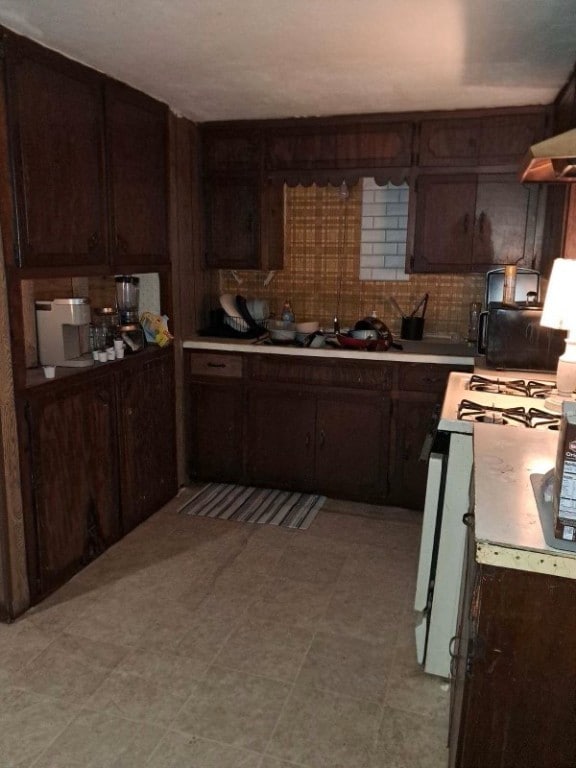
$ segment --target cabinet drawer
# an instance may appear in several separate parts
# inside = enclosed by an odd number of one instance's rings
[[[240,356],[217,353],[209,353],[205,354],[194,354],[190,355],[190,375],[193,377],[211,377],[234,378],[242,378],[243,370],[243,362]]]
[[[391,389],[392,379],[392,366],[385,363],[360,361],[356,362],[335,359],[315,360],[292,357],[288,360],[282,360],[276,356],[254,355],[250,361],[250,375],[253,380],[303,385],[319,385],[348,388],[355,388],[383,390]]]
[[[453,370],[451,366],[433,364],[413,363],[404,363],[400,365],[399,376],[399,390],[404,390],[421,391],[442,393],[446,385],[449,374]]]

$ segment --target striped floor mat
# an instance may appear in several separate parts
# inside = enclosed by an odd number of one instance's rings
[[[276,525],[296,529],[305,529],[309,527],[325,501],[327,497],[313,494],[298,493],[229,484],[212,483],[207,485],[177,511],[183,514],[240,521],[244,522]]]

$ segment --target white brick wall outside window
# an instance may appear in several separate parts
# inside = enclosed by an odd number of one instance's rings
[[[378,186],[372,178],[363,178],[362,203],[361,250],[360,257],[360,280],[385,281],[409,280],[409,276],[405,272],[409,186],[405,183],[397,187],[389,183],[385,186]]]

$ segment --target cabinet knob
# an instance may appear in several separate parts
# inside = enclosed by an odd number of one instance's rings
[[[128,243],[121,235],[117,233],[116,236],[116,251],[118,255],[128,255]]]
[[[97,250],[100,244],[100,234],[96,231],[88,238],[87,243],[87,249],[89,253],[93,253],[96,249]]]

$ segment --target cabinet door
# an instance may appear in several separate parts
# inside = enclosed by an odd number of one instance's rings
[[[531,145],[545,138],[547,117],[545,109],[533,113],[525,113],[484,117],[481,122],[482,127],[478,155],[478,165],[515,165],[520,163]]]
[[[19,240],[19,251],[15,258],[22,267],[69,268],[79,272],[85,267],[104,264],[106,260],[106,222],[103,168],[103,137],[101,75],[20,38],[8,36],[6,53],[7,103]]]
[[[105,95],[106,133],[108,154],[111,227],[111,255],[116,269],[137,268],[169,262],[167,239],[167,107],[141,93],[110,80],[106,84]]]
[[[189,446],[190,464],[189,468],[190,476],[196,479],[211,480],[221,482],[243,482],[243,387],[241,378],[227,381],[217,381],[193,382],[190,387],[190,406],[189,421],[190,439]]]
[[[250,482],[259,485],[298,491],[312,490],[315,471],[314,450],[316,404],[313,396],[303,392],[279,386],[267,387],[254,386],[248,394],[247,449],[247,472]]]
[[[206,259],[209,268],[256,269],[259,264],[260,190],[258,177],[251,175],[245,176],[214,176],[207,181],[205,188],[207,254]]]
[[[267,170],[331,169],[335,168],[337,152],[337,134],[333,127],[328,126],[323,130],[313,131],[305,131],[301,129],[275,134],[270,132],[267,138],[266,157],[265,164]]]
[[[386,492],[388,473],[388,418],[389,400],[384,400],[382,396],[358,392],[349,394],[332,391],[325,396],[320,396],[317,405],[316,434],[316,482],[315,489],[333,497],[365,501],[382,501]]]
[[[433,417],[435,407],[439,407],[440,395],[421,393],[404,393],[393,404],[393,423],[391,444],[393,454],[390,477],[391,488],[388,503],[408,508],[422,510],[424,506],[427,472],[427,463],[419,460],[421,451]]]
[[[479,177],[477,189],[475,223],[471,262],[475,269],[488,268],[493,265],[512,263],[530,268],[534,267],[536,260],[536,228],[537,222],[539,189],[537,185],[521,185],[514,176],[500,175],[496,176]]]
[[[204,166],[207,173],[241,173],[247,171],[259,171],[260,164],[262,140],[257,128],[240,134],[206,128],[201,128],[202,147]]]
[[[33,512],[35,519],[35,544],[28,541],[32,592],[35,599],[60,585],[117,539],[119,535],[118,505],[116,476],[117,456],[115,452],[116,438],[113,393],[111,385],[101,381],[89,386],[65,391],[55,396],[30,401],[27,412]]]
[[[421,125],[420,140],[419,165],[432,167],[465,166],[472,166],[476,164],[481,135],[481,124],[479,119],[459,119],[424,120]]]
[[[143,362],[120,375],[118,404],[121,459],[120,469],[121,509],[123,532],[127,532],[155,512],[175,495],[177,488],[176,470],[173,354],[166,354],[159,359]]]
[[[470,271],[471,265],[472,246],[474,235],[476,199],[476,177],[472,175],[446,176],[431,176],[419,176],[416,187],[416,213],[414,251],[410,264],[411,269],[416,272],[461,272]]]
[[[336,150],[337,154],[335,168],[350,168],[357,169],[380,168],[390,166],[409,166],[411,162],[413,125],[407,121],[397,123],[365,125],[360,125],[345,129],[341,128],[338,132]]]
[[[546,112],[543,108],[534,112],[523,112],[516,114],[492,115],[481,117],[429,120],[423,121],[421,127],[419,164],[423,166],[443,167],[466,166],[472,167],[478,165],[488,166],[517,165],[532,144],[544,138],[546,127]]]

